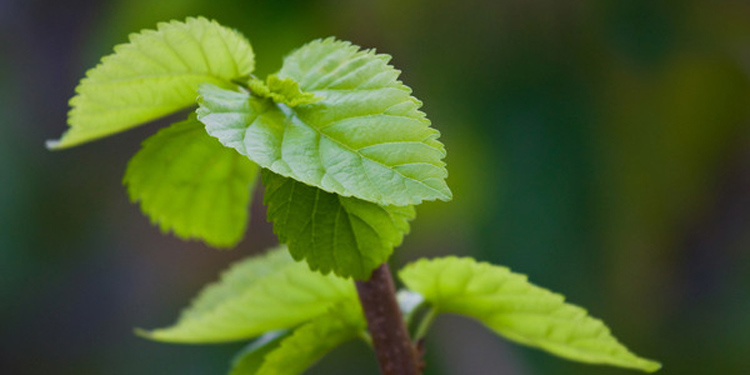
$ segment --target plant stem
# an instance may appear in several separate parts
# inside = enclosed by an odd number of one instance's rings
[[[428,312],[423,316],[419,324],[414,336],[414,341],[418,342],[423,339],[426,335],[437,314],[437,310],[430,308]]]
[[[382,375],[421,375],[418,365],[417,352],[411,341],[398,304],[392,277],[388,265],[384,263],[373,271],[371,278],[367,281],[357,281],[356,286],[361,304],[368,324],[368,328],[378,360]]]

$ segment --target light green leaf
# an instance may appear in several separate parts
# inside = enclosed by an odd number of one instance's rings
[[[338,305],[331,309],[328,313],[314,319],[298,328],[289,336],[285,337],[277,348],[266,355],[265,360],[256,373],[249,372],[234,374],[232,375],[296,375],[301,374],[326,354],[340,345],[357,337],[366,329],[366,324],[360,308],[354,303],[345,305]]]
[[[254,55],[250,44],[240,33],[203,18],[189,18],[184,22],[159,23],[156,30],[145,30],[136,34],[131,34],[129,43],[116,46],[114,54],[104,57],[99,65],[88,71],[76,89],[76,96],[70,100],[71,109],[68,115],[69,129],[59,141],[48,141],[48,147],[52,149],[65,148],[113,134],[194,105],[198,84],[209,83],[227,88],[232,87],[231,80],[249,76],[254,68]]]
[[[445,149],[437,139],[439,135],[419,109],[421,102],[411,96],[411,90],[396,79],[400,73],[388,64],[389,56],[361,50],[348,43],[331,39],[312,41],[287,57],[277,77],[297,81],[301,90],[324,99],[315,103],[293,107],[254,97],[248,92],[234,92],[207,85],[201,87],[198,114],[210,134],[218,139],[226,146],[234,148],[261,166],[279,174],[342,196],[351,196],[382,205],[416,205],[425,200],[451,200],[451,193],[445,182],[447,175],[444,161]]]
[[[225,147],[205,132],[204,126],[191,115],[189,119],[164,129],[145,141],[142,148],[129,162],[124,179],[131,201],[140,201],[141,209],[165,232],[172,230],[178,237],[185,239],[198,238],[215,247],[232,247],[242,239],[248,220],[248,207],[259,170],[258,166],[232,149]]]
[[[266,83],[256,78],[252,78],[248,83],[248,87],[254,95],[264,98],[269,98],[278,103],[282,103],[292,107],[307,104],[311,104],[323,100],[311,93],[302,92],[299,87],[298,83],[288,78],[282,79],[275,75],[268,75]]]
[[[362,279],[368,278],[373,270],[388,259],[395,247],[400,245],[404,236],[409,230],[409,221],[415,217],[415,209],[411,206],[402,207],[392,206],[385,207],[355,198],[340,196],[273,173],[264,169],[262,174],[266,192],[263,200],[268,206],[268,218],[273,224],[274,231],[282,243],[287,243],[292,256],[298,260],[305,259],[312,269],[327,273],[332,271],[341,276]]]
[[[236,298],[251,286],[270,276],[280,272],[286,268],[295,264],[285,246],[280,246],[262,255],[249,257],[232,265],[222,273],[219,281],[206,285],[196,298],[192,301],[190,307],[182,312],[181,319],[200,319],[201,316],[209,314],[219,306]]]
[[[249,339],[270,331],[294,327],[326,312],[332,306],[338,303],[357,303],[353,282],[330,275],[326,276],[312,271],[304,264],[286,260],[279,252],[286,252],[286,248],[280,247],[269,255],[262,257],[252,257],[243,261],[224,275],[219,283],[208,287],[190,308],[185,311],[173,326],[151,331],[138,331],[142,335],[153,340],[177,343],[210,343]],[[265,276],[254,273],[266,266],[270,268]],[[245,279],[246,285],[240,285]]]
[[[440,312],[466,315],[477,319],[499,334],[519,343],[539,348],[568,359],[597,364],[606,364],[652,372],[662,367],[659,363],[636,356],[614,338],[603,322],[589,316],[584,309],[564,302],[564,297],[529,283],[524,275],[513,273],[506,268],[478,262],[470,258],[450,257],[432,260],[421,260],[406,267],[400,273],[400,277],[409,288],[422,294]]]
[[[265,334],[250,344],[239,353],[238,353],[233,361],[229,375],[255,375],[263,364],[267,355],[278,348],[282,341],[291,335],[291,331],[274,331]]]

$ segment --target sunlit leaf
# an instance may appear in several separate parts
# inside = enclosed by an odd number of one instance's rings
[[[209,83],[223,87],[233,87],[232,80],[248,76],[254,68],[254,54],[248,41],[240,33],[203,18],[189,18],[184,22],[159,23],[156,30],[146,30],[130,35],[130,43],[115,46],[113,54],[104,57],[99,65],[89,71],[76,89],[76,96],[70,100],[71,109],[68,116],[69,130],[57,141],[48,141],[48,147],[53,149],[69,147],[119,132],[158,118],[195,104],[197,85]]]
[[[333,305],[344,302],[356,303],[356,293],[352,282],[332,275],[327,276],[310,270],[305,264],[287,260],[288,264],[284,265],[283,256],[275,253],[288,251],[283,247],[266,256],[248,258],[224,275],[219,283],[209,287],[193,306],[189,307],[172,327],[138,332],[145,337],[160,341],[179,343],[202,343],[223,342],[253,338],[269,331],[292,328],[324,313]],[[258,276],[254,272],[266,266],[270,269],[266,275]],[[239,281],[244,278],[249,281],[243,287]]]
[[[564,302],[564,297],[529,283],[524,275],[513,273],[506,268],[478,262],[470,258],[449,257],[432,260],[420,260],[402,269],[399,275],[408,288],[420,293],[441,313],[455,313],[475,318],[502,336],[519,343],[539,348],[568,359],[590,363],[606,364],[652,372],[662,367],[659,363],[636,356],[614,338],[603,322],[589,316],[585,309]]]
[[[198,114],[210,134],[218,139],[226,146],[234,148],[261,166],[279,174],[342,196],[351,196],[379,204],[403,206],[418,204],[425,200],[451,200],[451,193],[446,184],[445,149],[437,139],[439,135],[419,109],[421,102],[411,96],[411,90],[396,79],[400,73],[388,64],[390,57],[362,50],[348,43],[331,39],[312,41],[287,57],[277,77],[297,81],[301,90],[321,98],[318,102],[293,107],[267,99],[259,98],[246,91],[231,91],[207,85],[201,87]]]
[[[392,206],[384,207],[373,203],[350,197],[343,197],[264,170],[262,179],[266,189],[264,201],[268,206],[268,218],[273,224],[274,232],[279,236],[281,243],[287,243],[292,256],[297,260],[305,259],[312,269],[327,273],[332,271],[341,276],[362,279],[368,278],[373,270],[388,259],[395,247],[401,244],[404,236],[409,230],[409,221],[415,217],[415,209],[411,206],[402,207]]]
[[[227,148],[206,133],[203,124],[197,121],[194,115],[187,120],[173,125],[160,131],[145,141],[142,148],[130,161],[124,179],[131,201],[140,201],[141,209],[164,231],[172,231],[178,236],[185,239],[198,238],[213,246],[220,247],[232,247],[240,241],[245,231],[248,219],[248,207],[259,170],[258,166],[232,149]]]
[[[194,299],[189,307],[182,312],[181,319],[198,319],[202,316],[210,313],[218,307],[242,294],[252,285],[262,282],[262,280],[295,264],[285,247],[281,246],[278,249],[273,249],[262,255],[247,258],[233,264],[221,274],[220,280],[206,285]]]

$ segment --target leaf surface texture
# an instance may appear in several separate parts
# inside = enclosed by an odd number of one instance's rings
[[[254,338],[269,331],[291,328],[327,312],[330,307],[338,303],[357,303],[353,282],[330,275],[324,275],[312,271],[304,264],[295,262],[285,253],[286,249],[282,247],[265,256],[248,258],[232,268],[215,284],[203,291],[194,304],[185,311],[173,326],[140,333],[146,337],[159,341],[182,343],[205,343],[224,342]],[[267,265],[270,269],[267,274],[258,275],[254,272]]]
[[[245,231],[248,220],[248,208],[254,186],[258,178],[259,167],[232,149],[227,148],[206,133],[204,126],[191,115],[189,119],[163,129],[145,141],[141,150],[130,160],[124,179],[131,201],[140,201],[141,209],[164,231],[172,231],[179,237],[185,239],[198,238],[215,247],[232,247],[240,241]]]
[[[411,90],[397,79],[400,72],[388,64],[389,56],[361,50],[351,44],[333,39],[312,41],[289,55],[277,75],[280,80],[290,79],[298,83],[301,91],[321,99],[311,104],[301,104],[293,107],[255,96],[246,91],[237,92],[206,85],[200,89],[198,116],[210,133],[226,146],[234,148],[260,165],[276,173],[342,196],[351,196],[379,204],[403,206],[418,204],[425,200],[451,200],[451,193],[446,184],[445,148],[437,139],[439,135],[419,109],[422,103],[411,96]]]
[[[662,367],[659,363],[636,356],[614,338],[603,322],[589,316],[585,309],[565,302],[563,296],[529,283],[526,276],[514,273],[506,268],[478,262],[469,258],[448,257],[434,260],[420,260],[402,269],[399,275],[408,288],[420,293],[431,303],[438,312],[460,314],[475,318],[502,336],[519,343],[539,348],[568,359],[589,363],[606,364],[652,372]]]
[[[368,278],[373,270],[388,259],[395,247],[401,244],[404,236],[409,230],[409,221],[415,217],[415,209],[411,206],[382,206],[356,198],[339,196],[265,170],[262,174],[266,190],[264,201],[268,207],[267,217],[273,224],[274,231],[282,243],[287,243],[291,254],[297,260],[305,259],[311,268],[326,273],[332,271],[341,276],[362,279]]]
[[[130,35],[130,43],[115,46],[113,54],[104,57],[99,65],[88,71],[76,89],[76,94],[70,101],[71,109],[68,115],[69,129],[59,141],[48,141],[48,148],[65,148],[113,134],[175,112],[195,104],[196,90],[201,83],[209,83],[223,87],[233,87],[232,80],[248,76],[254,68],[254,56],[250,43],[238,32],[203,18],[189,18],[184,22],[159,23],[156,30],[146,30]]]

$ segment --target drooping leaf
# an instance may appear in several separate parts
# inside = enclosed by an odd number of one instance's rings
[[[264,363],[267,355],[278,348],[282,341],[286,338],[290,336],[292,331],[273,331],[265,334],[250,344],[235,356],[229,375],[255,375]]]
[[[409,288],[422,294],[438,312],[460,314],[475,318],[502,336],[519,343],[539,348],[568,359],[590,363],[612,365],[652,372],[661,368],[659,363],[636,356],[614,338],[603,322],[588,315],[585,309],[564,302],[564,297],[529,283],[524,275],[513,273],[506,268],[478,262],[470,258],[450,257],[432,260],[421,260],[406,267],[400,272],[400,277]]]
[[[254,95],[264,98],[268,98],[278,103],[282,103],[292,107],[300,105],[311,104],[323,99],[320,97],[316,97],[313,93],[302,92],[298,83],[293,80],[288,78],[282,79],[273,74],[268,76],[266,82],[264,82],[256,78],[252,78],[248,83],[248,87]]]
[[[198,299],[196,303],[185,311],[173,326],[149,331],[138,331],[142,335],[153,340],[177,343],[210,343],[249,339],[270,331],[294,327],[326,312],[332,305],[345,302],[356,303],[356,293],[352,282],[330,275],[324,275],[312,271],[304,264],[289,260],[287,265],[283,265],[283,255],[270,255],[263,257],[252,257],[243,261],[228,272],[219,283],[209,287]],[[251,274],[266,265],[273,271],[263,276]],[[239,281],[247,277],[248,283],[243,288]],[[280,247],[273,252],[286,252],[286,248]]]
[[[258,166],[232,149],[225,147],[206,133],[204,126],[191,115],[189,119],[162,130],[145,141],[142,148],[129,162],[124,179],[131,201],[140,201],[141,209],[165,232],[170,230],[183,239],[198,238],[215,247],[232,247],[240,241],[245,231],[248,219],[248,207],[259,170]]]
[[[113,134],[161,117],[195,104],[197,85],[208,83],[224,87],[233,87],[232,80],[248,76],[254,68],[254,54],[248,41],[240,33],[203,18],[189,18],[184,22],[159,23],[156,30],[145,30],[136,34],[131,34],[129,43],[116,46],[114,54],[104,57],[99,65],[88,71],[76,89],[76,96],[70,100],[71,109],[68,116],[69,129],[59,141],[48,141],[48,147],[54,149],[65,148]]]
[[[231,375],[296,375],[301,374],[326,354],[340,345],[355,338],[366,329],[366,324],[360,308],[355,304],[342,304],[335,306],[328,312],[302,325],[293,331],[291,335],[284,337],[278,346],[267,354],[263,363],[256,372],[244,372]]]
[[[332,271],[341,276],[362,279],[368,278],[373,270],[388,259],[395,247],[401,244],[404,236],[409,230],[409,221],[415,217],[414,207],[383,206],[351,197],[343,197],[276,174],[264,169],[262,175],[266,190],[264,201],[268,206],[268,218],[273,224],[274,231],[282,243],[287,243],[292,256],[298,260],[305,259],[312,269],[327,273]]]
[[[277,77],[297,81],[301,90],[323,99],[315,103],[293,107],[254,97],[248,92],[234,92],[207,85],[200,88],[198,115],[210,134],[217,138],[226,146],[234,148],[260,165],[276,173],[342,196],[351,196],[382,205],[416,205],[425,200],[451,200],[451,193],[445,182],[447,174],[444,163],[445,149],[437,139],[439,135],[419,109],[421,102],[411,96],[411,90],[396,79],[400,73],[388,64],[389,56],[361,50],[348,43],[331,39],[312,41],[287,57]]]

